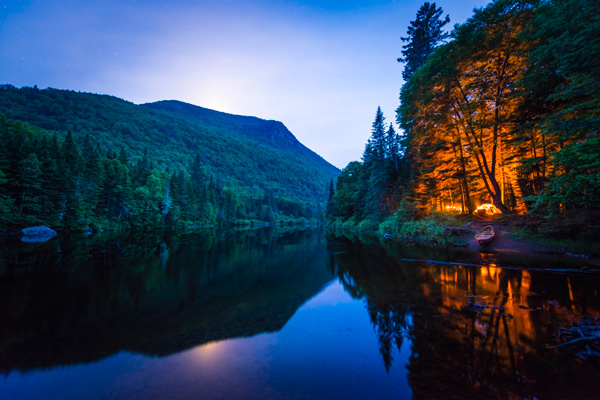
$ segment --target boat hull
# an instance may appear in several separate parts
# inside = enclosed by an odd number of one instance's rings
[[[478,244],[481,246],[486,245],[492,243],[495,237],[493,235],[493,237],[486,239],[477,239]]]
[[[480,246],[486,245],[492,243],[495,238],[496,234],[494,230],[491,226],[487,226],[475,234],[475,239]]]

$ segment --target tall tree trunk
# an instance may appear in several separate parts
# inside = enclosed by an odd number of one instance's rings
[[[465,198],[465,201],[469,214],[473,214],[474,210],[471,202],[469,189],[468,185],[466,164],[466,160],[464,156],[463,147],[459,128],[456,126],[458,138],[459,158],[461,168],[462,172],[462,177],[461,181]]]
[[[24,204],[25,192],[26,191],[23,191],[21,204],[19,210],[19,215],[18,213],[19,218],[21,216]]]
[[[503,213],[508,213],[509,211],[502,201],[501,190],[494,173],[496,160],[497,142],[492,144],[492,165],[490,165],[485,153],[484,138],[478,136],[473,125],[471,118],[466,118],[461,106],[461,101],[455,97],[453,102],[453,107],[456,117],[463,124],[464,128],[465,136],[476,160],[480,174],[486,188],[492,199],[492,203]],[[466,95],[460,86],[458,86],[466,103],[470,102]],[[494,134],[492,140],[497,141],[497,127],[494,127]]]

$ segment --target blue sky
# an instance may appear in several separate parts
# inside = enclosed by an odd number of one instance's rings
[[[377,107],[381,106],[388,123],[395,121],[403,65],[395,61],[401,54],[401,39],[423,1],[405,0],[340,1],[326,0],[214,0],[199,1],[117,0],[0,0],[0,82],[20,86],[50,87],[113,95],[137,103],[174,99],[221,111],[282,121],[300,141],[340,168],[361,157]],[[451,17],[451,25],[463,22],[472,15],[472,8],[486,6],[487,1],[436,1]]]

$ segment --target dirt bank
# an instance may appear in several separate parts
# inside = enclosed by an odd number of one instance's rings
[[[488,225],[492,226],[496,233],[496,238],[491,244],[480,246],[475,240],[473,235],[465,239],[467,243],[467,248],[475,250],[485,250],[486,252],[503,253],[532,253],[547,254],[572,258],[578,258],[585,259],[587,264],[600,266],[600,258],[591,257],[590,255],[567,249],[563,247],[540,244],[532,241],[520,239],[517,236],[522,227],[509,220],[497,220],[478,218],[470,222],[469,226],[472,230],[477,231]]]

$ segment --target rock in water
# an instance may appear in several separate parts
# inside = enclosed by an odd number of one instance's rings
[[[57,232],[54,230],[45,226],[36,226],[32,227],[24,228],[20,233],[24,236],[20,239],[23,241],[32,243],[37,242],[43,242],[57,235]]]

